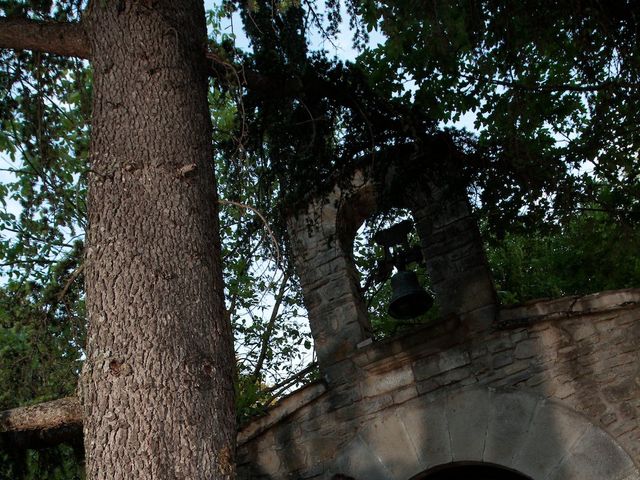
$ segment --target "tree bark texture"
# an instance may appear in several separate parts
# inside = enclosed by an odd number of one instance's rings
[[[92,1],[84,19],[91,46],[94,74],[94,91],[88,203],[89,226],[86,259],[87,310],[89,321],[86,362],[82,382],[87,477],[92,480],[173,479],[232,479],[235,430],[232,377],[234,365],[231,331],[223,307],[211,126],[207,102],[206,33],[203,3],[196,0],[174,2],[170,0],[126,1]]]
[[[66,442],[74,444],[81,444],[82,432],[82,409],[76,397],[69,397],[61,399],[26,407],[17,408],[0,412],[0,448],[40,448],[55,445],[62,442]]]
[[[0,47],[20,50],[31,50],[42,51],[67,56],[83,58],[89,58],[91,54],[83,26],[77,23],[43,22],[18,18],[0,18]]]

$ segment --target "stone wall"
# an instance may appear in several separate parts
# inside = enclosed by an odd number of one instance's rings
[[[409,479],[435,466],[455,462],[487,462],[510,467],[534,479],[640,480],[640,290],[626,290],[537,302],[500,310],[497,324],[486,323],[486,329],[469,329],[459,315],[450,317],[446,322],[394,339],[365,346],[349,355],[351,370],[341,381],[315,383],[289,396],[266,415],[245,427],[239,434],[239,479],[331,478],[338,473],[362,480]]]
[[[496,297],[477,225],[470,208],[465,192],[454,186],[438,187],[420,174],[407,178],[398,174],[392,165],[387,171],[375,172],[358,170],[343,184],[338,183],[326,194],[311,201],[305,210],[299,211],[289,219],[288,226],[296,269],[300,279],[319,364],[331,382],[338,381],[350,373],[350,363],[344,361],[354,353],[358,345],[372,336],[364,299],[360,291],[359,275],[354,264],[352,246],[357,230],[368,217],[393,207],[403,207],[410,210],[414,218],[427,270],[442,316],[453,314],[469,320],[479,316],[491,323],[495,316]]]

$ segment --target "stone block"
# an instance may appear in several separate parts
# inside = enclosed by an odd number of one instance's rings
[[[626,326],[630,324],[637,324],[638,316],[638,310],[632,310],[628,312],[623,312],[619,314],[615,320],[617,326],[621,327]]]
[[[546,349],[558,349],[571,344],[572,343],[572,339],[568,333],[562,329],[558,328],[555,325],[548,329],[538,333],[540,340],[541,344],[541,350]]]
[[[389,410],[380,415],[368,426],[360,432],[360,437],[368,444],[370,449],[390,473],[394,479],[407,479],[413,477],[421,471],[417,452],[404,424],[393,409]]]
[[[413,363],[413,368],[415,377],[418,381],[430,378],[435,376],[440,373],[439,363],[439,355],[431,355],[431,356],[418,360]]]
[[[420,398],[406,403],[397,409],[397,416],[402,422],[408,435],[412,442],[418,457],[418,461],[421,471],[440,464],[449,463],[452,459],[448,425],[444,402],[440,401],[426,403]]]
[[[380,396],[374,397],[366,401],[360,402],[361,414],[366,415],[378,412],[385,409],[393,404],[393,398],[391,394],[386,394]]]
[[[368,444],[358,435],[341,451],[341,452],[329,468],[325,478],[329,479],[336,474],[340,474],[358,479],[377,480],[394,480],[392,475],[381,462],[374,452],[372,452]]]
[[[480,358],[474,359],[470,366],[470,370],[473,375],[478,376],[483,374],[490,370],[490,358],[486,356]]]
[[[459,369],[449,371],[433,379],[442,386],[450,385],[461,381],[470,377],[472,371],[468,368],[457,368]]]
[[[569,327],[569,332],[570,330],[572,336],[575,341],[581,341],[590,337],[596,333],[596,329],[592,324],[588,322],[588,319],[582,319],[581,321]]]
[[[320,362],[321,371],[324,371],[324,380],[332,387],[343,384],[352,382],[358,374],[358,370],[357,368],[350,358],[342,359],[344,357],[335,355],[335,353],[326,348],[321,354],[316,343],[316,351],[318,358],[324,360]]]
[[[576,389],[573,382],[565,382],[567,383],[560,384],[553,395],[559,399],[565,399],[576,393]]]
[[[594,426],[590,426],[573,447],[570,454],[561,463],[549,477],[550,480],[622,480],[633,474],[639,473],[630,457],[602,430]]]
[[[414,379],[413,372],[409,365],[405,365],[404,368],[397,369],[389,372],[385,372],[379,375],[367,375],[360,384],[361,391],[363,397],[372,397],[396,390],[413,383]]]
[[[271,477],[276,478],[281,477],[280,472],[282,472],[282,463],[277,451],[274,449],[268,449],[260,452],[258,459],[259,462],[257,466],[260,472]]]
[[[405,388],[399,389],[393,392],[392,393],[394,404],[400,404],[412,399],[418,396],[417,386],[414,384]]]
[[[526,385],[529,387],[535,387],[540,385],[548,381],[548,377],[547,374],[543,372],[544,373],[538,373],[533,375],[528,379],[526,381]]]
[[[488,352],[488,350],[485,342],[479,343],[481,342],[476,342],[472,345],[471,350],[471,358],[475,360],[476,359],[485,356]]]
[[[598,332],[606,334],[608,336],[616,333],[617,327],[616,323],[617,315],[609,315],[603,318],[596,319],[595,323],[595,327]]]
[[[342,387],[333,389],[329,397],[329,402],[332,410],[339,409],[352,404],[360,400],[362,397],[358,389],[354,388],[350,385],[346,387]]]
[[[470,364],[470,358],[468,352],[457,349],[453,349],[448,351],[443,352],[439,355],[439,359],[438,364],[440,372],[442,373]]]
[[[323,462],[318,462],[300,471],[296,477],[303,480],[314,478],[321,478],[324,473],[326,467]]]
[[[416,380],[420,381],[440,374],[469,364],[471,360],[468,352],[458,349],[451,349],[425,358],[414,362],[413,367]]]
[[[303,286],[310,290],[318,288],[329,283],[328,280],[333,276],[340,276],[346,264],[345,259],[340,256],[336,253],[332,253],[331,256],[325,255],[321,257],[317,257],[303,266],[299,270]]]
[[[513,468],[535,479],[543,479],[553,472],[565,455],[568,446],[573,445],[586,431],[588,424],[585,419],[577,414],[553,405],[546,400],[542,400],[533,418],[525,441],[515,456],[513,462]]]
[[[449,436],[451,444],[452,461],[482,461],[489,416],[492,409],[491,392],[485,388],[471,390],[449,396],[446,403],[446,413],[449,429]]]
[[[483,461],[511,467],[516,453],[521,449],[524,442],[537,405],[540,400],[535,396],[516,391],[512,392],[494,392],[492,399],[493,408],[490,413],[483,456]]]
[[[305,468],[312,463],[321,461],[323,462],[330,461],[338,455],[340,451],[338,447],[339,443],[338,441],[339,437],[335,435],[329,435],[326,433],[323,435],[319,435],[309,436],[309,440],[300,445],[298,449],[305,452],[307,460],[306,464],[301,466]]]
[[[428,393],[436,390],[440,388],[440,384],[433,379],[428,379],[417,383],[416,387],[419,395],[424,395]]]
[[[522,372],[529,369],[529,363],[525,361],[521,360],[520,361],[516,361],[504,367],[500,372],[502,374],[506,377],[510,376],[516,373]],[[531,375],[526,375],[525,378],[527,378]]]
[[[617,421],[617,415],[613,412],[608,412],[610,413],[606,413],[600,417],[600,424],[606,427]]]
[[[627,290],[605,291],[583,296],[576,300],[572,310],[574,311],[587,312],[602,310],[606,310],[616,306],[621,306],[630,303],[636,303],[640,301],[640,291],[637,289],[625,289]]]
[[[510,333],[510,337],[513,342],[516,343],[529,338],[529,334],[528,329],[520,329],[518,330],[512,330]]]
[[[434,282],[433,287],[438,297],[440,304],[440,311],[443,316],[451,314],[459,314],[469,312],[484,307],[495,304],[495,292],[487,267],[484,265],[461,273],[449,272],[443,274],[444,280],[437,283]],[[428,268],[429,272],[433,282],[433,276]]]
[[[514,355],[516,359],[527,359],[533,357],[538,353],[539,349],[536,341],[532,339],[527,339],[529,340],[524,340],[518,343],[515,348]]]
[[[498,369],[510,364],[513,362],[513,356],[511,352],[503,352],[493,356],[492,361],[492,366],[494,369]]]
[[[461,321],[465,326],[470,335],[476,335],[482,332],[489,330],[495,323],[497,315],[497,309],[496,305],[492,303],[492,304],[478,308],[477,309],[460,314]]]
[[[486,342],[486,346],[489,352],[493,353],[497,353],[513,349],[513,343],[510,337],[505,335],[501,335],[500,337],[492,339]]]

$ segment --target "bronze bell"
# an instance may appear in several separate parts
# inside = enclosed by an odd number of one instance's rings
[[[426,290],[421,287],[418,281],[416,274],[412,271],[406,271],[400,270],[391,279],[392,293],[392,297],[388,308],[388,312],[391,317],[402,320],[410,319],[424,314],[433,304],[433,299]]]

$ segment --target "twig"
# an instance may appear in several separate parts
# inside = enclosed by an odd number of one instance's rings
[[[640,83],[615,80],[609,80],[596,84],[589,85],[571,84],[550,84],[526,85],[515,80],[509,81],[503,81],[493,78],[482,78],[469,74],[461,74],[461,76],[469,80],[487,82],[496,85],[523,91],[536,92],[534,91],[553,92],[569,91],[572,92],[591,92],[604,90],[613,88],[636,89],[640,89]]]
[[[69,278],[66,282],[62,290],[58,295],[58,300],[62,300],[66,294],[73,283],[84,270],[85,264],[83,263],[74,270],[71,274]]]
[[[268,352],[269,341],[273,332],[280,307],[286,291],[287,283],[290,277],[288,274],[285,274],[280,285],[279,291],[276,296],[274,305],[272,309],[269,321],[261,340],[260,353],[254,369],[253,376],[254,380],[258,378]]]
[[[314,370],[317,366],[317,362],[313,362],[307,366],[307,367],[288,378],[265,390],[264,389],[264,393],[267,394],[281,390],[290,386],[298,381],[303,377]]]
[[[313,17],[316,24],[321,33],[323,38],[329,42],[336,51],[339,50],[338,48],[324,28],[315,10],[311,4],[308,0],[304,0],[304,1]]]
[[[219,204],[233,205],[238,207],[247,209],[253,211],[262,221],[269,235],[273,245],[275,249],[276,255],[277,264],[280,265],[281,261],[280,251],[277,242],[276,238],[267,221],[260,211],[253,207],[249,205],[234,201],[230,200],[218,199]]]

